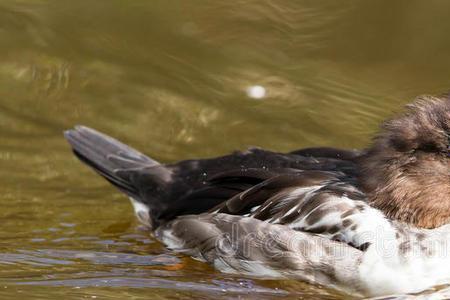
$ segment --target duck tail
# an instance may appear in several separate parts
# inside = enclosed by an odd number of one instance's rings
[[[74,153],[80,160],[89,166],[111,183],[127,194],[138,201],[139,197],[139,191],[129,171],[160,166],[158,162],[148,157],[143,154],[111,137],[101,133],[93,129],[83,126],[75,126],[75,128],[65,131],[64,135],[71,146]]]

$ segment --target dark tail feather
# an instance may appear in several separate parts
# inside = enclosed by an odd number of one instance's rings
[[[82,126],[76,126],[75,129],[68,130],[64,132],[65,137],[72,147],[74,154],[82,161],[91,167],[97,172],[114,185],[130,196],[138,196],[139,192],[131,181],[125,170],[146,168],[150,167],[159,166],[158,162],[148,157],[126,145],[110,137],[90,128]]]

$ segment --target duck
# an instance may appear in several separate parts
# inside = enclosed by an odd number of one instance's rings
[[[438,285],[449,284],[450,243],[450,96],[420,96],[406,106],[404,110],[383,122],[372,143],[366,149],[352,150],[323,147],[305,148],[284,153],[255,148],[235,152],[221,157],[184,160],[172,163],[161,163],[107,135],[88,127],[77,126],[63,133],[76,157],[91,168],[130,198],[137,218],[151,233],[169,249],[208,263],[221,272],[271,279],[294,279],[340,290],[352,294],[366,297],[420,292]]]

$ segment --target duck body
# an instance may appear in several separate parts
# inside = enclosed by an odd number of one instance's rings
[[[216,158],[182,161],[172,164],[162,164],[108,136],[87,127],[78,126],[74,129],[66,131],[65,135],[77,157],[130,197],[138,219],[152,230],[157,238],[170,248],[207,262],[224,272],[230,272],[274,278],[293,278],[337,288],[351,293],[371,296],[422,291],[435,285],[450,283],[450,272],[447,267],[450,261],[447,244],[450,239],[450,225],[443,224],[435,228],[426,228],[391,217],[382,210],[371,204],[372,194],[366,190],[361,176],[367,176],[368,169],[363,167],[365,161],[373,162],[373,157],[365,158],[374,151],[345,150],[329,148],[309,148],[286,153],[278,153],[255,148]]]

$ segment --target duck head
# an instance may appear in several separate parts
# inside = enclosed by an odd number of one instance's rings
[[[423,228],[434,228],[450,222],[450,97],[439,98],[426,96],[418,98],[415,102],[406,106],[406,112],[382,123],[380,132],[374,140],[373,144],[360,159],[361,171],[360,179],[362,188],[368,195],[371,205],[383,211],[389,218],[406,222]]]

